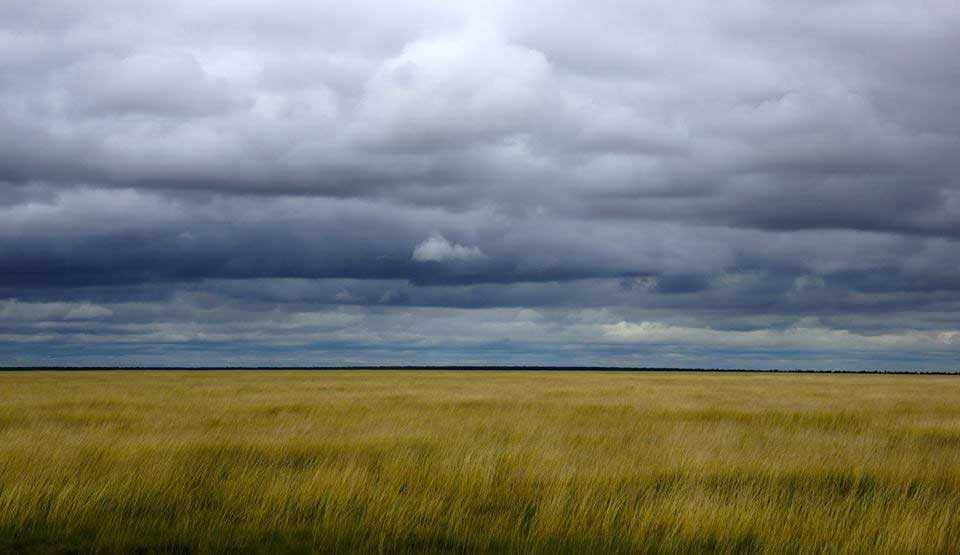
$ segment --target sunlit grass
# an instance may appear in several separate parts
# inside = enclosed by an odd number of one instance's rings
[[[280,372],[0,372],[0,550],[293,551],[613,551],[630,552],[745,551],[960,552],[960,377],[917,376],[534,372]]]

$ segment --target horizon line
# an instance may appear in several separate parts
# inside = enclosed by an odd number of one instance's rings
[[[826,369],[822,370],[795,368],[788,369],[770,368],[759,369],[733,368],[658,367],[626,366],[600,366],[578,365],[572,366],[552,365],[343,365],[291,366],[252,365],[220,366],[118,365],[72,365],[66,366],[48,365],[46,366],[0,366],[0,372],[19,371],[120,371],[128,370],[139,371],[159,370],[164,371],[189,370],[203,371],[234,370],[252,371],[261,370],[277,371],[282,370],[325,371],[350,370],[364,370],[387,371],[400,370],[469,371],[595,371],[622,372],[676,372],[699,373],[754,373],[811,374],[932,375],[943,375],[960,376],[960,369],[946,370],[894,370],[874,369],[860,370]]]

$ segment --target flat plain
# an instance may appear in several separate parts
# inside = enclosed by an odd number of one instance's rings
[[[33,552],[305,552],[812,552],[960,552],[960,376],[639,372],[393,371],[0,371],[0,551]]]

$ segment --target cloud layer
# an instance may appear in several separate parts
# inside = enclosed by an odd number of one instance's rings
[[[948,0],[908,7],[891,0],[819,3],[597,2],[588,7],[562,2],[351,2],[88,2],[13,1],[0,21],[0,305],[0,349],[8,364],[180,364],[491,363],[952,369],[960,349],[956,336],[960,314],[960,72],[953,60],[960,47],[960,6]]]

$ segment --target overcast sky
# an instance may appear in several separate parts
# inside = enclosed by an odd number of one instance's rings
[[[550,2],[260,1],[2,0],[0,19],[0,363],[5,365],[168,364],[531,364],[856,369],[957,369],[960,342],[960,2],[931,0]]]

